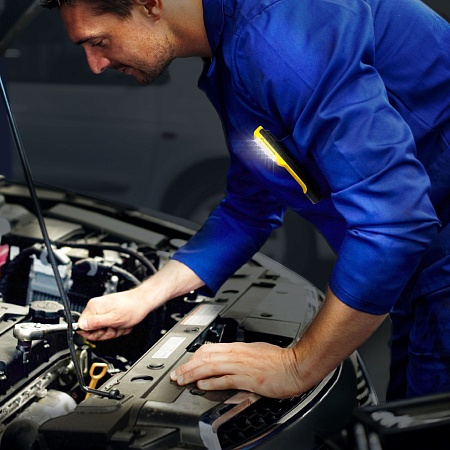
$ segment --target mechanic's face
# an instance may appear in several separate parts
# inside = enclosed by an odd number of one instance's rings
[[[107,68],[111,68],[129,75],[133,75],[141,84],[148,84],[159,76],[175,57],[175,48],[169,32],[163,21],[151,14],[144,5],[134,5],[131,18],[122,19],[112,14],[94,15],[87,4],[79,2],[72,6],[64,6],[60,8],[61,17],[65,25],[68,36],[73,42],[83,47],[86,53],[88,63],[92,71],[97,74],[102,72]]]

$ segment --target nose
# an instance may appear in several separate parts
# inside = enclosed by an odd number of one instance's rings
[[[110,66],[111,62],[108,58],[104,57],[97,49],[93,49],[85,46],[85,51],[87,59],[88,64],[90,68],[93,73],[98,74],[102,73],[104,70]]]

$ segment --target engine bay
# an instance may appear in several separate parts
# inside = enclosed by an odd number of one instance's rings
[[[80,389],[68,345],[68,334],[64,311],[26,186],[1,180],[0,185],[0,226],[2,237],[0,249],[0,389],[1,449],[112,449],[201,448],[226,449],[247,447],[276,448],[294,437],[303,441],[302,448],[313,448],[318,436],[343,427],[354,407],[377,402],[357,355],[346,361],[315,387],[301,396],[284,400],[267,399],[248,392],[204,392],[193,386],[181,387],[170,381],[169,373],[205,342],[267,342],[282,346],[293,345],[319,309],[324,296],[312,284],[270,259],[258,254],[231,277],[212,299],[195,291],[173,300],[152,313],[128,335],[109,341],[91,343],[73,333],[77,361],[86,383],[111,394],[109,398],[86,394]],[[90,298],[133,288],[160,269],[194,232],[187,224],[164,217],[104,203],[63,191],[43,187],[37,190],[58,264],[58,268],[75,322]]]

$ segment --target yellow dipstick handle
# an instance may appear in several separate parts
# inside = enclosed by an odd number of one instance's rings
[[[89,372],[91,379],[88,387],[94,390],[99,380],[104,377],[107,371],[107,367],[108,367],[106,363],[99,363],[97,362],[92,364]],[[86,393],[85,400],[90,397],[91,393]],[[96,373],[95,372],[97,368],[101,368],[100,372]]]

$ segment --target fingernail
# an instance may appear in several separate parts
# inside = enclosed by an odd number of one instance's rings
[[[177,379],[176,373],[177,372],[173,371],[170,373],[170,377],[172,381],[176,381]]]
[[[80,319],[78,322],[78,328],[81,330],[86,330],[87,328],[87,323],[86,319]]]

